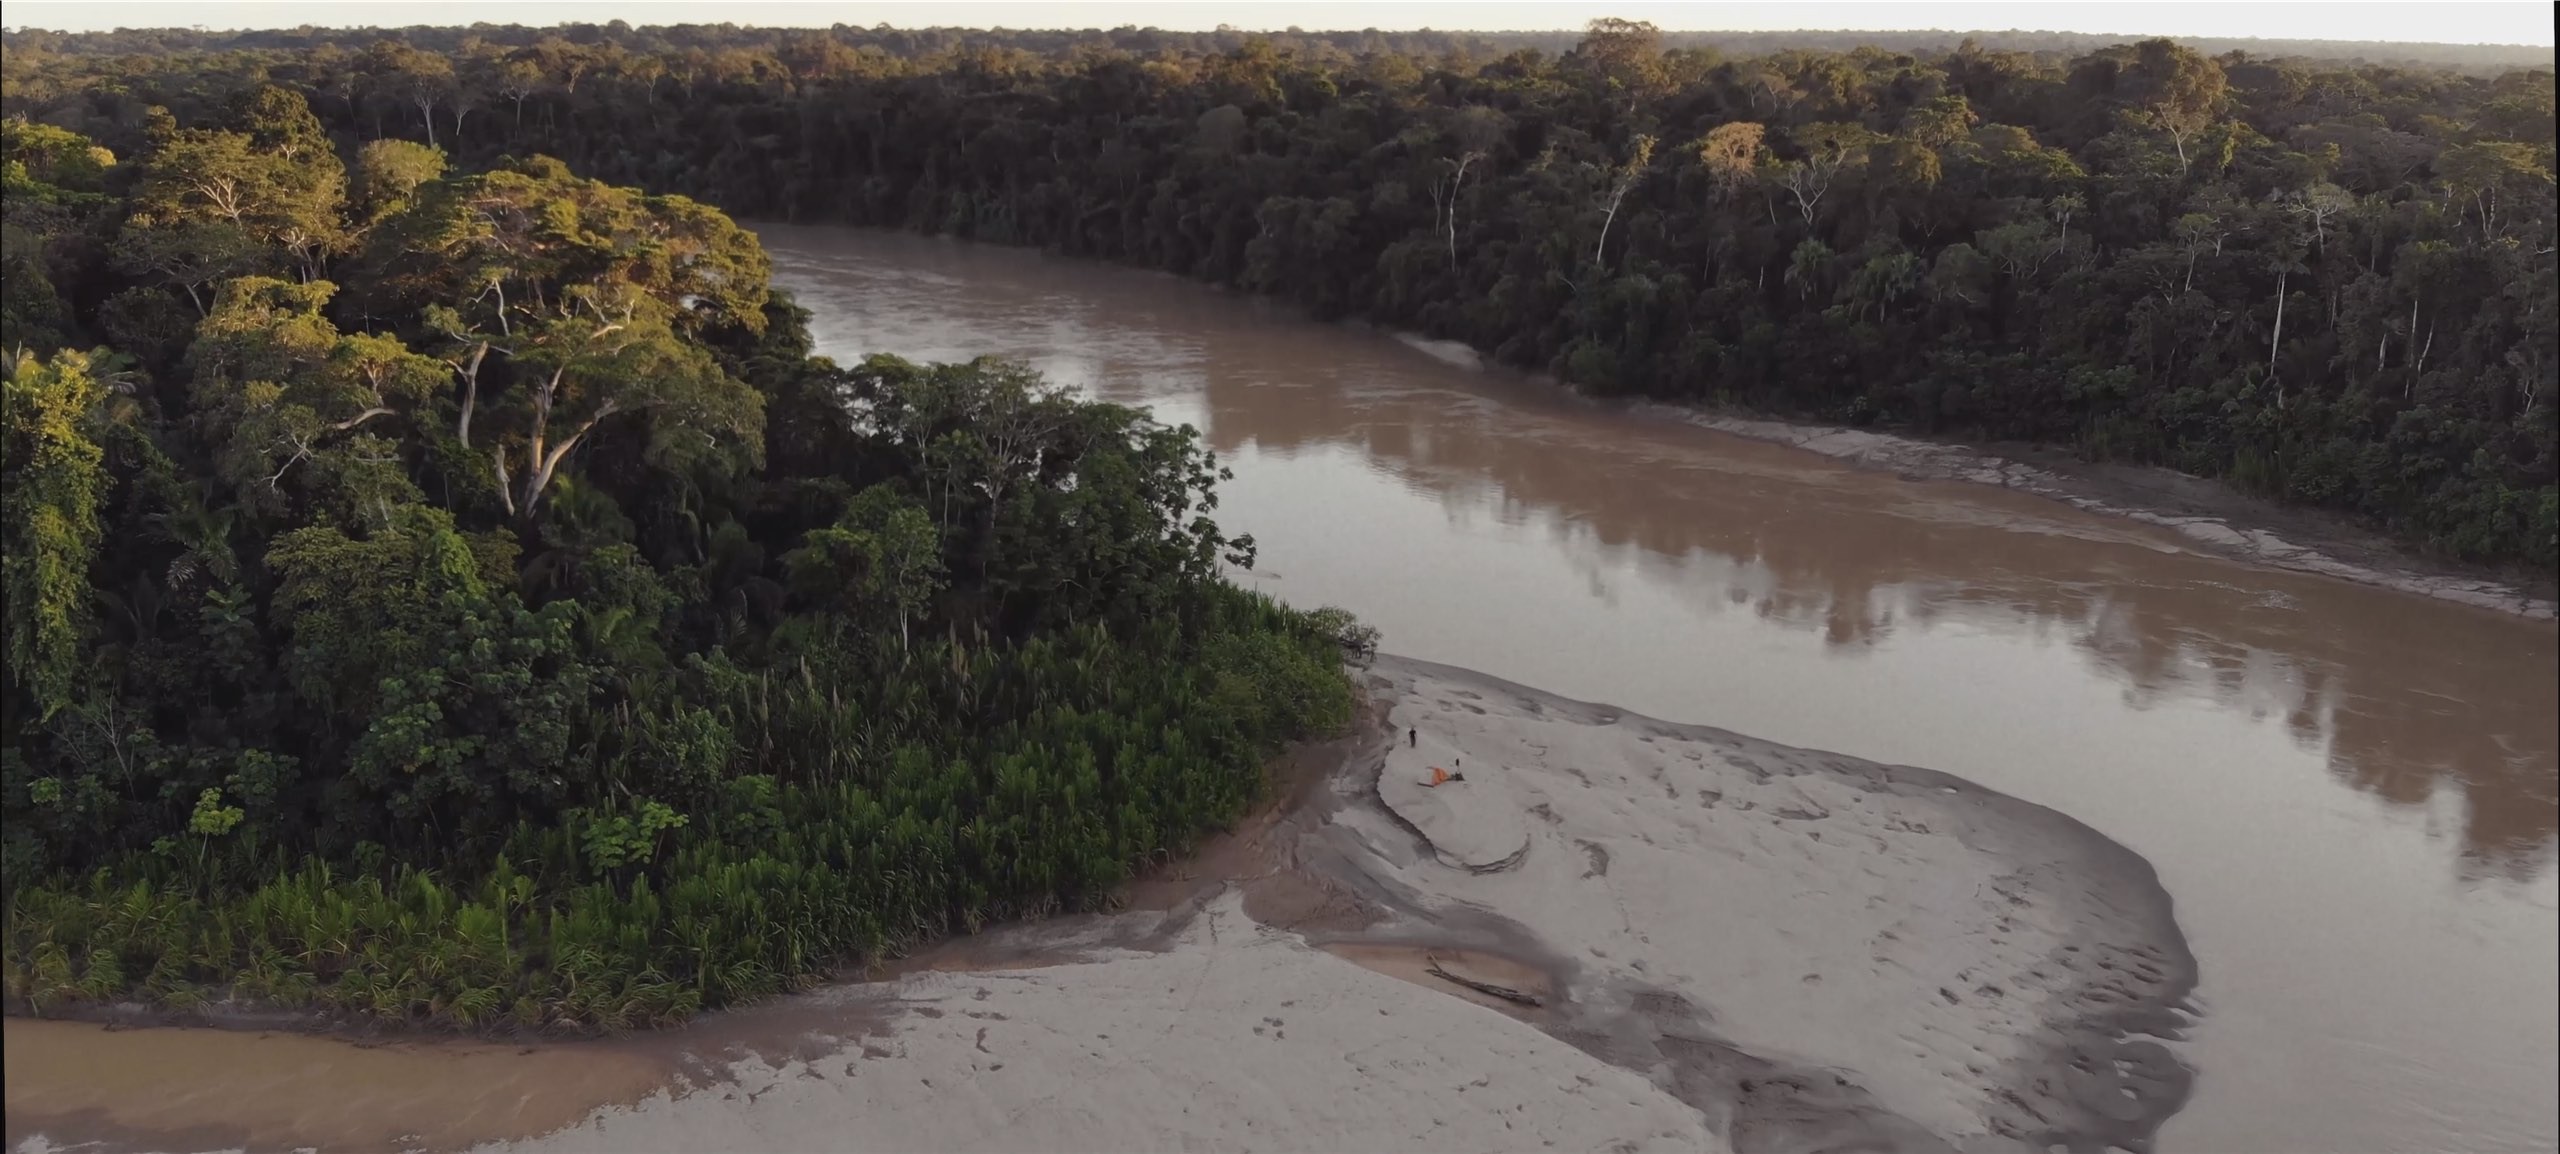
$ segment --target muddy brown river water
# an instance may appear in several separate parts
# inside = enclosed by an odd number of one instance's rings
[[[1169,277],[930,239],[779,225],[762,230],[785,283],[813,310],[820,349],[843,359],[878,350],[918,359],[1013,355],[1066,383],[1197,425],[1235,471],[1217,515],[1260,545],[1252,583],[1301,605],[1342,604],[1382,630],[1384,648],[1585,699],[1861,757],[1934,767],[2069,813],[2146,856],[2163,877],[2201,968],[2200,1017],[2179,1052],[2200,1071],[2193,1100],[2160,1134],[2164,1151],[2529,1151],[2560,1145],[2560,886],[2553,873],[2560,804],[2560,651],[2553,624],[2205,556],[2169,532],[1975,485],[1907,482],[1775,446],[1611,411],[1499,372],[1471,370],[1389,336],[1324,325]]]
[[[1383,631],[1383,648],[1580,699],[1878,761],[1933,767],[2068,814],[2146,857],[2161,876],[2199,966],[2198,1016],[2174,1051],[2197,1071],[2192,1097],[2158,1134],[2162,1151],[2533,1151],[2560,1147],[2560,902],[2560,631],[2542,621],[2221,559],[2168,531],[1983,486],[1898,480],[1804,452],[1611,409],[1389,335],[1326,325],[1168,277],[928,239],[837,229],[766,226],[778,279],[812,310],[820,350],[847,360],[873,350],[932,360],[992,353],[1024,359],[1059,382],[1198,426],[1235,472],[1216,516],[1260,545],[1249,583],[1301,605],[1340,604]],[[529,1129],[567,1108],[527,1090],[571,1077],[535,1071],[558,1054],[479,1057],[502,1104],[435,1101],[372,1132],[470,1139]],[[565,1101],[629,1099],[672,1065],[629,1045],[578,1067]],[[94,1053],[94,1027],[9,1025],[12,1113],[21,1107],[21,1059]],[[211,1093],[198,1117],[164,1102],[150,1129],[234,1140],[282,1137],[226,1116]],[[147,1091],[103,1072],[99,1100],[56,1104],[139,1122],[113,1105]],[[362,1087],[413,1075],[367,1060],[347,1068]],[[275,1050],[278,1080],[327,1060]]]

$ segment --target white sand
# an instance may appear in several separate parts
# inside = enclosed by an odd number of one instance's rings
[[[1233,895],[1211,906],[1168,952],[1012,972],[916,975],[885,987],[840,988],[808,1000],[884,998],[901,1011],[883,1035],[857,1040],[819,1061],[736,1062],[732,1084],[661,1096],[537,1140],[482,1147],[487,1152],[630,1154],[653,1151],[1019,1151],[1264,1150],[1283,1151],[1440,1150],[1714,1151],[1724,1148],[1694,1111],[1634,1073],[1612,1067],[1499,1012],[1437,995],[1309,948],[1295,936],[1253,925]]]

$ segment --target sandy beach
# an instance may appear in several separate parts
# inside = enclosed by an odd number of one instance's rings
[[[1233,878],[1170,908],[1010,929],[968,947],[999,969],[935,969],[818,995],[879,1030],[810,1062],[738,1061],[720,1090],[667,1095],[505,1151],[604,1151],[662,1138],[684,1146],[779,1150],[830,1133],[854,1149],[1033,1150],[1177,1149],[1947,1149],[2144,1148],[2150,1131],[2183,1100],[2189,1077],[2146,1032],[2172,1032],[2193,967],[2147,864],[2071,819],[1926,770],[1879,766],[1557,699],[1459,670],[1388,658],[1370,672],[1382,719],[1311,797],[1221,863]],[[1537,998],[1534,1008],[1478,993],[1429,972],[1431,968]],[[1431,767],[1456,767],[1465,780],[1425,789]]]
[[[817,998],[889,1013],[881,1031],[810,1061],[739,1060],[716,1086],[689,1094],[664,1094],[547,1137],[486,1149],[560,1154],[641,1150],[1074,1151],[1165,1150],[1721,1150],[1700,1116],[1635,1072],[1612,1067],[1501,1014],[1457,999],[1418,995],[1412,986],[1309,947],[1294,935],[1254,924],[1232,893],[1196,913],[1164,952],[1103,952],[1087,961],[1027,970],[913,975],[886,991],[850,986]]]
[[[1423,734],[1419,748],[1389,747],[1380,795],[1393,801],[1432,764],[1463,759],[1468,781],[1435,791],[1500,784],[1532,819],[1526,848],[1509,869],[1485,871],[1393,865],[1424,908],[1494,910],[1571,963],[1572,1007],[1560,1033],[1649,1031],[1695,1107],[1746,1124],[1757,1090],[1748,1076],[1682,1056],[1701,1043],[1783,1067],[1776,1077],[1864,1091],[1855,1113],[1908,1141],[1911,1127],[1965,1150],[1994,1140],[2135,1147],[2182,1100],[2187,1079],[2161,1046],[2130,1036],[2171,1030],[2194,969],[2152,872],[2138,857],[2066,817],[1928,770],[1883,766],[1575,703],[1442,666],[1382,661],[1392,725]],[[1356,807],[1337,821],[1344,835],[1391,848]],[[1431,837],[1438,813],[1421,812],[1420,833]]]
[[[616,1045],[626,1065],[664,1071],[656,1089],[560,1087],[535,1064],[510,1067],[506,1095],[530,1103],[522,1128],[407,1127],[398,1146],[539,1154],[597,1151],[1640,1150],[2139,1150],[2188,1092],[2189,1075],[2154,1038],[2174,1034],[2195,969],[2148,864],[2074,820],[1926,769],[1888,767],[1575,703],[1449,667],[1384,657],[1367,673],[1372,708],[1354,736],[1301,754],[1282,803],[1130,890],[1123,911],[1000,928],[919,954],[879,980],[839,985]],[[353,1148],[356,1131],[266,1118],[237,1102],[210,1128],[103,1095],[77,1096],[80,1126],[44,1126],[45,1103],[70,1092],[18,1071],[49,1054],[12,1023],[11,1132],[20,1151],[60,1149],[53,1138],[110,1136],[113,1149],[187,1149],[185,1136],[235,1135],[251,1144]],[[427,1048],[368,1060],[412,1063],[426,1098],[498,1072]],[[153,1030],[52,1038],[97,1065]],[[342,1047],[341,1041],[233,1034],[234,1046]],[[557,1122],[582,1091],[598,1098],[572,1125]],[[1465,779],[1426,789],[1432,766],[1457,767]],[[250,1052],[195,1068],[255,1066]]]

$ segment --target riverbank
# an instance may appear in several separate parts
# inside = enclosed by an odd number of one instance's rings
[[[2560,582],[2547,575],[2500,572],[2424,558],[2336,513],[2287,505],[2244,494],[2225,484],[2159,467],[2086,462],[2054,446],[2007,443],[1980,446],[1898,433],[1783,420],[1647,400],[1610,400],[1602,403],[1650,417],[1800,449],[1907,479],[1963,481],[2033,494],[2098,515],[2127,519],[2171,530],[2197,551],[2269,567],[2314,574],[2546,621],[2560,611]],[[1465,344],[1396,332],[1396,340],[1445,362],[1482,372],[1489,362]],[[1571,386],[1531,373],[1559,389]]]
[[[2196,972],[2154,876],[2141,859],[2069,818],[1927,770],[1887,767],[1568,701],[1457,669],[1385,657],[1368,682],[1377,707],[1350,755],[1290,807],[1222,839],[1117,915],[1020,926],[957,942],[892,981],[829,990],[809,1003],[881,1026],[814,1061],[739,1061],[726,1074],[747,1097],[789,1104],[750,1113],[734,1097],[670,1094],[504,1150],[541,1154],[612,1149],[645,1135],[697,1146],[782,1149],[825,1132],[898,1149],[1395,1148],[1931,1149],[2147,1147],[2150,1134],[2183,1101],[2191,1077],[2153,1037],[2175,1034]],[[1425,814],[1406,781],[1463,758],[1465,780],[1439,789],[1484,794]],[[1519,846],[1475,836],[1506,813],[1523,819]]]
[[[927,950],[880,975],[620,1042],[529,1048],[419,1042],[362,1051],[339,1039],[9,1022],[9,1140],[105,1140],[111,1149],[292,1145],[554,1153],[633,1148],[854,1149],[1446,1148],[1801,1149],[1856,1142],[1901,1149],[2144,1145],[2185,1096],[2189,1076],[2151,1036],[2174,1034],[2195,969],[2147,864],[2074,820],[1931,771],[1881,766],[1560,699],[1461,670],[1385,657],[1369,673],[1372,704],[1357,734],[1284,761],[1271,807],[1129,887],[1122,911],[1004,927]],[[422,1108],[359,1113],[328,1107],[349,1053],[367,1084],[409,1084]],[[1437,817],[1414,810],[1404,778],[1461,758],[1472,797]],[[1516,851],[1467,840],[1506,810],[1521,821]],[[113,1069],[151,1070],[154,1092],[106,1077]],[[504,1108],[460,1100],[498,1085]]]
[[[1420,911],[1493,910],[1570,963],[1559,1034],[1643,1066],[1667,1065],[1683,1100],[1763,1141],[1856,1129],[1893,1146],[1926,1134],[1966,1150],[2006,1141],[2145,1148],[2150,1132],[2183,1102],[2190,1076],[2152,1037],[2175,1036],[2197,975],[2164,891],[2144,860],[2075,820],[1945,774],[1777,745],[1710,727],[1667,723],[1426,662],[1380,661],[1390,724],[1414,732],[1418,745],[1386,750],[1377,793],[1433,846],[1431,860],[1403,860],[1370,809],[1347,809],[1331,837],[1373,847],[1372,876],[1411,885]],[[1433,765],[1462,760],[1466,782],[1438,789],[1499,788],[1530,820],[1520,849],[1470,844],[1443,858],[1437,818],[1401,804]],[[1765,1101],[1773,1086],[1800,1098],[1780,1111]]]
[[[923,360],[1002,352],[1101,396],[1201,427],[1236,473],[1219,512],[1254,531],[1261,553],[1251,582],[1305,604],[1341,604],[1383,629],[1391,648],[1659,717],[1701,720],[1787,744],[1944,769],[2087,821],[2155,862],[2207,977],[2197,996],[2211,1011],[2176,1052],[2205,1073],[2159,1139],[2163,1149],[2550,1149],[2551,1007],[2554,623],[2221,558],[2160,527],[2086,513],[2041,496],[1961,483],[1911,482],[1787,448],[1630,414],[1509,372],[1470,373],[1394,341],[1176,279],[1025,252],[853,229],[775,229],[776,277],[818,313],[821,349],[843,359],[881,350]]]
[[[2310,573],[2537,619],[2554,619],[2559,589],[2549,577],[2520,578],[2424,559],[2336,514],[2279,504],[2244,494],[2221,483],[2156,467],[2083,462],[2051,446],[2008,444],[1981,447],[1836,426],[1800,424],[1645,402],[1636,410],[1738,436],[1787,445],[1912,479],[1965,481],[2039,495],[2094,513],[2172,529],[2200,551],[2274,568]]]

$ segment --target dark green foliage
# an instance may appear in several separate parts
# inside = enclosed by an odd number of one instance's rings
[[[761,674],[726,670],[705,680],[729,757],[716,778],[685,792],[687,809],[638,795],[566,812],[555,826],[517,825],[491,864],[468,872],[400,866],[387,873],[312,858],[260,868],[221,831],[183,834],[151,863],[12,891],[9,994],[38,1009],[138,992],[179,1006],[220,989],[285,1003],[479,1025],[628,1027],[666,1022],[702,1007],[775,992],[819,974],[829,963],[1001,918],[1085,906],[1140,866],[1239,814],[1260,790],[1260,763],[1293,735],[1324,731],[1348,720],[1336,642],[1287,609],[1229,588],[1209,589],[1192,626],[1158,625],[1122,639],[1095,625],[995,651],[933,641],[892,681],[801,661]]]
[[[2156,462],[2369,518],[2446,555],[2552,570],[2560,562],[2552,71],[2434,69],[2056,40],[2043,55],[1937,41],[1838,51],[1673,37],[1613,20],[1580,39],[590,28],[456,32],[8,34],[2,275],[9,609],[0,766],[9,994],[35,1007],[140,994],[178,1005],[219,991],[455,1024],[638,1025],[807,980],[833,960],[1004,916],[1078,905],[1239,812],[1280,744],[1344,719],[1340,657],[1375,645],[1357,623],[1256,601],[1217,577],[1252,550],[1207,519],[1221,471],[1190,430],[1049,390],[1019,366],[812,358],[805,313],[769,289],[764,252],[723,213],[921,229],[1150,266],[1468,343],[1588,389],[2072,446],[2093,457]]]
[[[340,51],[327,33],[16,35],[9,109],[96,133],[122,153],[149,147],[148,101],[221,115],[242,102],[285,124],[258,84],[293,83],[348,150],[407,135],[484,168],[506,156],[557,155],[595,177],[704,200],[745,216],[921,229],[1161,268],[1468,343],[1596,392],[1737,404],[1820,419],[2068,445],[2091,457],[2159,463],[2368,519],[2443,555],[2550,571],[2560,565],[2554,394],[2560,359],[2553,173],[2553,76],[2548,64],[2472,70],[2255,54],[2015,34],[2039,55],[1935,37],[1852,49],[1835,37],[1660,36],[1640,24],[1601,22],[1586,37],[1112,32],[766,31],[733,28],[413,29],[373,52]],[[165,295],[234,254],[191,232],[125,229]],[[59,327],[48,310],[31,287],[19,324]],[[238,160],[200,137],[167,130],[210,162]],[[111,319],[149,341],[143,300]],[[160,53],[144,73],[109,46]]]
[[[849,370],[810,355],[804,312],[770,293],[754,238],[703,205],[582,181],[545,159],[450,175],[421,150],[364,149],[358,200],[298,94],[254,87],[212,126],[158,125],[122,193],[110,157],[68,134],[12,127],[10,191],[77,202],[138,253],[184,228],[224,238],[219,263],[126,261],[102,284],[11,315],[35,350],[8,364],[0,416],[8,588],[0,799],[6,810],[6,992],[21,1009],[140,997],[180,1009],[220,995],[466,1027],[611,1028],[651,1024],[813,980],[832,965],[996,918],[1092,905],[1135,870],[1240,814],[1283,745],[1348,721],[1344,650],[1365,642],[1354,622],[1299,614],[1226,585],[1217,565],[1251,551],[1205,518],[1220,471],[1193,431],[1056,391],[1013,364],[919,365],[878,357]],[[135,338],[138,358],[60,347],[72,331]]]

